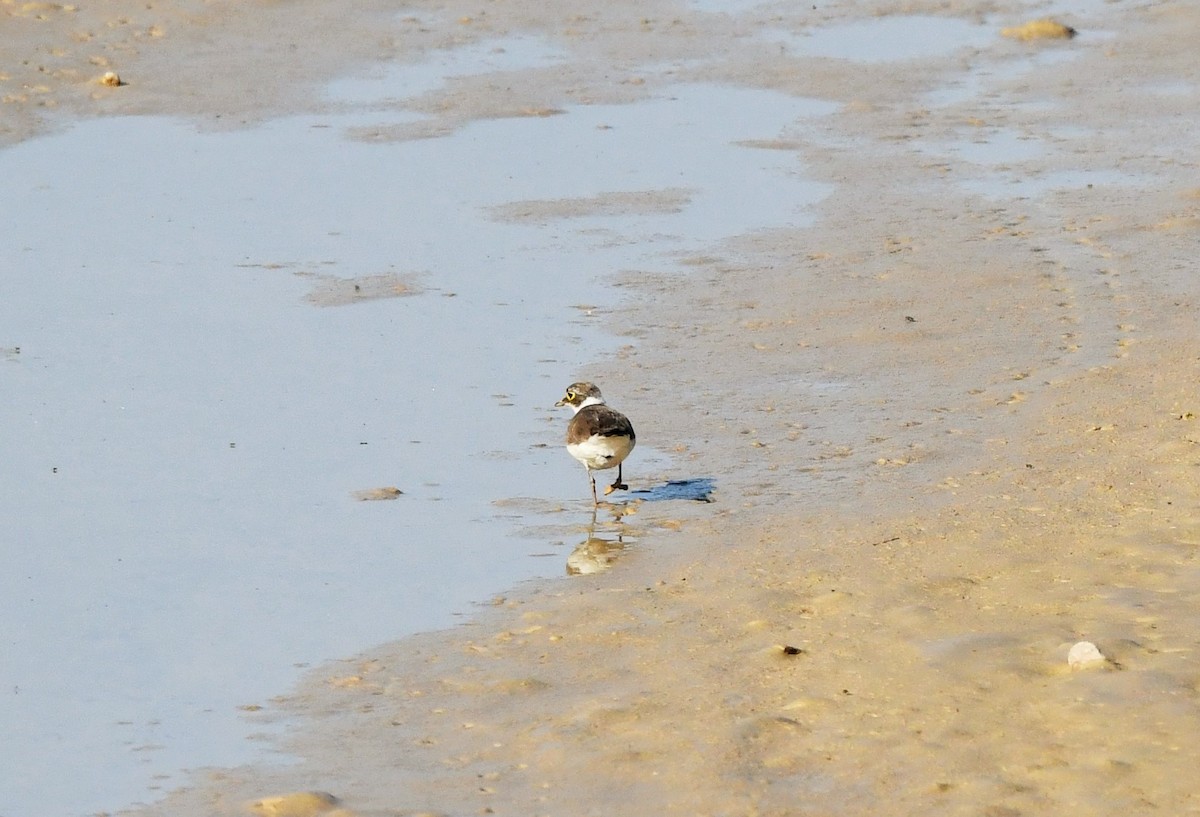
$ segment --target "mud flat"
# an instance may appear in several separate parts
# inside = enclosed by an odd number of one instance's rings
[[[604,573],[518,587],[465,627],[406,639],[321,668],[262,717],[289,719],[293,764],[212,770],[138,814],[241,814],[262,797],[315,789],[339,798],[307,798],[305,808],[366,814],[992,814],[1184,812],[1197,808],[1192,745],[1200,727],[1200,353],[1196,352],[1197,70],[1191,57],[1200,13],[1186,5],[1075,4],[1062,20],[1079,31],[1075,39],[1025,42],[999,36],[1043,10],[1001,1],[971,14],[933,3],[807,7],[615,4],[594,7],[411,5],[400,15],[370,3],[341,29],[319,5],[129,7],[132,21],[47,50],[44,87],[7,101],[10,139],[53,126],[58,115],[147,111],[240,121],[314,103],[312,77],[420,57],[516,34],[543,39],[567,55],[556,66],[463,78],[395,104],[426,116],[418,125],[374,129],[373,139],[434,137],[481,117],[550,116],[574,103],[639,101],[682,84],[734,84],[837,103],[833,114],[747,149],[793,155],[804,173],[831,186],[811,225],[754,231],[678,257],[678,272],[613,271],[625,297],[610,326],[629,343],[585,375],[621,386],[640,438],[676,454],[677,477],[715,479],[715,503],[650,503],[603,511],[637,540]],[[852,46],[879,26],[907,26],[925,45],[887,60],[868,60]],[[77,81],[97,47],[128,86],[85,86]],[[573,218],[577,200],[504,209],[505,217]],[[1082,671],[1067,666],[1072,644],[1093,641],[1107,660]],[[687,207],[687,178],[640,207]],[[245,100],[233,77],[269,76]],[[590,510],[579,506],[577,537],[588,540]],[[60,16],[86,12],[51,6],[42,37]],[[963,47],[945,48],[945,32],[961,34]]]

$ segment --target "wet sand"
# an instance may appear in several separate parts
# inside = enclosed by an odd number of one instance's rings
[[[1081,31],[1074,40],[1022,43],[998,33],[1040,13],[1013,2],[986,7],[996,42],[898,64],[811,57],[762,44],[764,34],[905,14],[951,15],[938,4],[872,3],[869,8],[761,6],[733,17],[656,3],[563,8],[420,5],[400,19],[369,2],[352,22],[314,4],[247,6],[130,6],[128,24],[46,5],[46,20],[12,19],[46,57],[40,79],[6,69],[6,137],[24,138],[66,116],[136,112],[177,113],[227,125],[315,104],[314,84],[377,59],[415,60],[435,49],[520,32],[546,36],[573,54],[570,67],[462,80],[409,104],[432,117],[419,127],[373,133],[372,138],[434,137],[479,117],[544,115],[578,102],[635,100],[687,82],[726,82],[834,101],[839,110],[799,133],[753,147],[793,153],[802,172],[834,186],[812,226],[752,233],[680,260],[679,276],[614,270],[625,297],[610,324],[630,344],[583,375],[613,386],[643,439],[676,454],[680,477],[716,479],[715,503],[641,503],[615,523],[638,541],[604,573],[518,587],[462,629],[413,637],[322,668],[262,716],[294,719],[286,748],[300,763],[210,771],[141,814],[242,814],[256,798],[292,791],[329,790],[353,814],[908,814],[1183,813],[1196,809],[1194,737],[1200,730],[1200,353],[1196,353],[1197,73],[1191,53],[1200,13],[1184,4],[1120,9],[1099,2],[1063,19]],[[1066,652],[1078,640],[1094,641],[1109,660],[1094,669],[1069,671]],[[506,208],[498,217],[568,218],[581,202]],[[92,67],[119,72],[128,85],[111,89],[85,81]],[[563,511],[582,543],[593,532],[583,505]],[[631,207],[681,207],[681,187]]]

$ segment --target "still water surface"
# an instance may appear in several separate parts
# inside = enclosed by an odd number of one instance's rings
[[[8,206],[0,249],[0,419],[5,465],[0,471],[0,734],[0,815],[81,814],[120,808],[186,782],[184,769],[262,758],[266,736],[238,710],[286,690],[304,667],[409,633],[452,625],[481,601],[523,579],[563,574],[570,546],[521,534],[590,510],[585,477],[558,446],[565,415],[550,408],[565,386],[618,343],[603,331],[604,309],[618,304],[609,275],[628,269],[673,271],[676,255],[755,228],[803,223],[826,189],[805,179],[796,154],[738,145],[793,131],[832,106],[767,92],[683,86],[640,105],[577,107],[555,117],[478,122],[446,138],[369,144],[347,137],[353,130],[405,119],[406,113],[354,112],[283,119],[249,130],[203,134],[190,123],[156,118],[99,119],[0,152]],[[512,203],[665,189],[683,191],[678,209],[505,221],[495,208]],[[644,439],[638,467],[671,477],[670,460]],[[386,485],[405,492],[393,501],[356,501],[354,492]],[[372,94],[394,95],[382,73]],[[616,403],[628,383],[605,386]]]

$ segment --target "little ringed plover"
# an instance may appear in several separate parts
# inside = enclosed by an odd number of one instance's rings
[[[565,396],[555,404],[556,407],[569,406],[575,414],[568,426],[566,437],[567,451],[585,467],[591,482],[594,503],[598,505],[593,471],[618,467],[617,479],[603,491],[606,496],[617,490],[627,490],[628,486],[622,482],[622,463],[636,445],[636,436],[632,424],[626,416],[606,405],[598,386],[588,382],[578,382],[567,387]]]

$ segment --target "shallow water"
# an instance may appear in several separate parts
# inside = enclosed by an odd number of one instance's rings
[[[966,189],[984,196],[1006,198],[1035,198],[1057,190],[1076,189],[1092,186],[1116,186],[1143,183],[1144,177],[1106,168],[1069,168],[1048,172],[1029,171],[1030,164],[1058,147],[1055,142],[1083,142],[1095,136],[1085,129],[1060,130],[1052,134],[1033,135],[1006,128],[973,128],[969,139],[921,145],[922,152],[934,157],[958,159],[969,164],[956,167],[973,166],[977,175],[966,174],[961,184]]]
[[[996,33],[993,28],[957,18],[922,15],[895,15],[817,27],[795,34],[778,34],[778,40],[797,53],[809,56],[837,58],[869,63],[879,63],[948,56],[967,48],[983,48],[995,43]]]
[[[10,208],[0,257],[5,283],[0,315],[6,468],[0,474],[6,568],[0,581],[0,632],[9,705],[0,710],[3,814],[79,814],[148,800],[183,781],[182,770],[261,757],[261,727],[238,713],[289,687],[302,667],[415,631],[447,626],[487,597],[525,578],[563,573],[572,545],[529,533],[575,522],[590,510],[585,477],[557,446],[565,416],[550,407],[587,362],[614,350],[602,308],[617,301],[606,276],[624,269],[673,269],[675,255],[750,229],[803,222],[826,189],[805,179],[794,153],[740,147],[739,141],[774,138],[832,106],[760,91],[691,86],[637,106],[573,108],[561,116],[479,122],[443,139],[371,144],[346,138],[356,128],[409,116],[366,111],[279,120],[253,130],[199,134],[189,123],[145,117],[92,121],[0,153]],[[664,190],[669,207],[512,219],[503,205]],[[643,439],[626,479],[671,479],[671,461]],[[384,72],[369,92],[333,88],[362,109],[399,94]],[[357,501],[356,492],[388,486],[404,491],[394,501]],[[612,383],[605,390],[618,405],[635,384]]]

